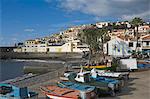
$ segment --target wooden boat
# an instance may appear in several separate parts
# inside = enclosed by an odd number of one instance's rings
[[[35,98],[39,95],[37,93],[29,91],[27,88],[28,87],[24,87],[22,88],[8,84],[5,84],[1,83],[0,86],[0,99],[23,99],[32,98],[37,99]]]
[[[95,91],[96,88],[93,86],[85,85],[72,82],[68,82],[60,81],[62,82],[58,82],[57,85],[62,88],[67,88],[71,89],[78,90],[80,91],[81,95],[80,94],[81,99],[96,99],[96,91],[95,93],[96,89]]]
[[[97,78],[93,77],[95,79],[93,80],[104,82],[111,83],[115,85],[115,91],[120,91],[121,89],[121,82],[118,80],[104,77],[98,77],[100,76],[96,77]],[[91,77],[92,77],[92,76],[91,75]]]
[[[77,73],[77,76],[75,78],[75,82],[86,85],[95,86],[97,89],[99,94],[110,94],[112,96],[116,95],[115,94],[115,84],[108,82],[96,81],[95,79],[91,78],[90,73],[90,71],[85,71],[87,72],[83,72]]]
[[[41,90],[48,98],[53,99],[79,99],[80,97],[80,92],[77,90],[70,89],[66,88],[62,88],[54,85],[48,85],[50,86],[41,87]]]
[[[109,77],[114,78],[112,77],[116,78],[120,78],[129,79],[129,72],[110,72],[103,70],[99,70],[94,68],[94,69],[91,70],[91,74],[94,76],[95,75],[96,76],[97,75],[103,77]]]
[[[148,61],[144,61],[142,62],[138,62],[137,65],[138,68],[150,68],[150,62]]]
[[[122,88],[125,84],[125,82],[128,78],[129,80],[129,72],[108,72],[103,70],[93,69],[91,71],[92,78],[93,77],[97,78],[97,76],[109,78],[113,79],[118,80],[120,81]]]

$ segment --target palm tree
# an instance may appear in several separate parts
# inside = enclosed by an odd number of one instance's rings
[[[132,19],[131,23],[134,29],[136,36],[136,47],[135,52],[137,50],[138,44],[138,27],[143,24],[143,20],[141,18],[137,17],[133,18],[135,19]],[[135,29],[136,26],[136,31]]]
[[[104,43],[105,43],[110,40],[110,38],[108,34],[108,30],[107,27],[103,27],[102,29],[98,29],[97,33],[98,31],[98,36],[100,39],[100,44],[99,42],[101,50],[101,51],[103,55],[104,60],[105,59],[103,47]]]
[[[81,41],[89,45],[89,51],[90,49],[89,58],[89,62],[90,64],[91,57],[93,54],[101,49],[102,54],[103,52],[103,57],[104,59],[103,45],[106,41],[110,40],[110,37],[107,35],[108,31],[106,27],[101,29],[98,28],[94,26],[91,28],[89,28],[85,29],[79,33],[78,37],[79,37]]]
[[[78,36],[82,42],[87,44],[89,47],[89,51],[90,49],[89,54],[89,64],[91,60],[91,56],[97,51],[98,51],[99,47],[98,45],[99,43],[97,37],[98,39],[98,35],[97,28],[96,29],[94,25],[93,27],[84,29],[85,30],[80,31],[80,34],[79,32]]]

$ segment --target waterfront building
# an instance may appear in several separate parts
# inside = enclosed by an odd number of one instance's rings
[[[142,43],[142,47],[141,45],[142,49],[142,51],[148,53],[150,56],[150,34],[148,35],[144,35],[146,36],[141,37],[141,39],[140,39]]]
[[[79,41],[81,40],[75,40],[64,43],[63,42],[57,43],[58,42],[54,43],[50,43],[46,41],[41,41],[27,40],[24,44],[24,46],[23,47],[14,49],[14,52],[82,52],[89,51],[89,49],[87,45],[85,44],[83,44]]]
[[[120,38],[116,37],[117,38],[112,39],[106,43],[104,45],[104,53],[111,56],[117,57],[128,56],[132,54],[130,53],[132,50],[128,45],[128,41],[126,41]]]

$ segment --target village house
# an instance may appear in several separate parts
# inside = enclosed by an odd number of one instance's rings
[[[97,22],[96,25],[98,28],[102,28],[102,27],[110,25],[109,24],[109,22]]]
[[[25,42],[23,47],[14,49],[14,52],[82,52],[89,51],[89,49],[87,45],[85,44],[80,43],[80,40],[76,40],[70,41],[66,43],[49,43],[45,41],[38,41],[32,40],[29,40],[25,41]]]
[[[142,51],[149,54],[150,56],[150,34],[144,36],[142,37],[141,37],[140,41],[142,42],[142,46],[140,47],[142,47]]]
[[[118,57],[128,56],[132,54],[130,53],[132,50],[128,45],[128,41],[123,40],[120,38],[117,37],[112,39],[111,40],[104,44],[104,53],[111,56]]]
[[[116,29],[110,32],[109,33],[109,37],[110,35],[111,39],[116,38],[116,36],[120,36],[120,35],[124,36],[126,32],[125,29],[117,29],[119,30]]]

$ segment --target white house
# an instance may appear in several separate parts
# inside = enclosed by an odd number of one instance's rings
[[[96,25],[98,28],[101,28],[105,26],[108,26],[109,22],[97,22]]]
[[[50,43],[52,44],[45,42],[37,42],[33,40],[29,40],[25,42],[23,47],[22,47],[19,49],[14,49],[14,52],[80,52],[89,51],[89,49],[87,45],[81,43],[80,40],[75,40],[65,43]]]
[[[117,37],[109,41],[105,44],[104,45],[104,53],[112,56],[117,57],[128,56],[132,54],[130,53],[132,49],[128,46],[128,41],[125,41]]]
[[[73,48],[73,52],[82,52],[89,51],[89,46],[86,44],[81,43],[80,40],[74,40],[73,42],[72,40]]]
[[[141,37],[142,46],[140,47],[142,47],[142,51],[143,51],[150,54],[150,34],[148,35],[144,35],[146,36]]]

